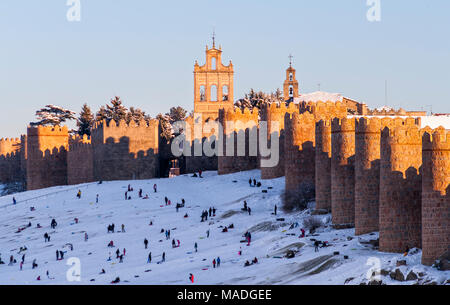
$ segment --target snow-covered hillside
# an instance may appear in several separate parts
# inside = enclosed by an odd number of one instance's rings
[[[189,273],[194,275],[196,284],[345,284],[356,284],[367,282],[366,275],[369,269],[378,263],[383,271],[382,281],[387,284],[444,283],[450,278],[450,272],[442,272],[432,268],[420,265],[420,251],[405,258],[400,254],[382,253],[374,250],[368,241],[377,239],[376,233],[355,237],[353,229],[335,230],[330,229],[330,215],[318,216],[324,224],[313,236],[299,237],[303,219],[309,217],[309,210],[287,215],[281,211],[280,195],[284,186],[284,178],[262,181],[262,188],[250,187],[248,183],[249,177],[259,180],[260,172],[256,170],[229,175],[218,176],[216,172],[204,172],[204,178],[195,178],[186,175],[170,179],[160,179],[137,181],[120,181],[58,187],[16,194],[17,205],[12,205],[12,196],[0,197],[0,254],[5,264],[0,265],[0,284],[108,284],[118,276],[122,284],[189,284]],[[69,282],[65,276],[68,270],[67,259],[72,257],[79,258],[81,265],[80,282]],[[420,280],[402,281],[393,280],[388,273],[392,273],[392,277],[400,279],[399,272],[406,278],[412,269]],[[216,215],[201,223],[201,211],[216,207]],[[330,246],[321,248],[316,253],[313,244],[315,239],[329,242]],[[245,231],[250,231],[252,235],[251,245],[240,242]],[[128,184],[134,188],[129,201],[124,199]],[[117,248],[122,253],[125,247],[126,253],[121,264],[116,257]],[[187,203],[177,213],[175,206],[183,197]],[[56,250],[65,251],[64,260],[56,261]],[[140,187],[150,197],[146,200],[137,197]],[[251,215],[241,210],[245,199],[251,209]],[[213,269],[212,260],[219,257],[221,261],[220,267]],[[398,267],[399,271],[395,272],[397,260],[406,260],[406,266]],[[245,261],[250,261],[257,257],[258,263],[244,268]],[[107,225],[115,223],[115,233],[107,233]],[[284,257],[288,250],[294,250],[295,258]],[[180,247],[172,248],[172,239],[180,240]],[[56,229],[50,229],[50,223],[53,218],[58,222]],[[11,254],[18,261],[14,265],[8,266]],[[46,231],[51,236],[51,242],[43,242]],[[19,265],[25,252],[25,263],[21,272]],[[224,233],[221,228],[232,224],[233,228]],[[166,262],[159,263],[163,251],[166,255]],[[166,206],[164,200],[166,195],[173,204]],[[161,231],[170,229],[170,240]],[[82,191],[81,199],[75,198],[78,188]],[[153,253],[151,263],[146,263],[149,252]],[[279,207],[277,216],[272,215],[275,205]],[[149,248],[145,249],[143,240],[149,239]],[[38,266],[35,270],[31,265],[35,258]],[[115,248],[106,247],[110,241],[114,242]],[[158,189],[157,193],[152,192],[154,182]],[[20,247],[26,247],[27,251],[19,253]],[[126,232],[119,232],[123,223]],[[88,241],[84,241],[85,231],[88,235]],[[193,248],[196,242],[198,246],[198,252]],[[73,244],[72,252],[67,244]],[[99,203],[95,202],[99,193]],[[237,254],[241,247],[242,255]],[[102,268],[106,273],[100,275]]]

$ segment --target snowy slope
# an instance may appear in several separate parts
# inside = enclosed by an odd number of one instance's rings
[[[260,171],[254,170],[219,177],[216,172],[206,172],[203,179],[184,176],[174,178],[137,181],[121,181],[58,187],[16,194],[18,205],[12,205],[12,196],[0,197],[0,248],[1,258],[6,264],[0,266],[0,284],[108,284],[118,276],[123,284],[189,284],[188,277],[190,272],[195,275],[195,284],[343,284],[348,278],[355,278],[350,284],[366,282],[365,276],[371,266],[366,264],[370,257],[381,259],[381,268],[392,269],[402,256],[397,254],[379,253],[360,241],[377,238],[377,233],[355,238],[353,229],[335,231],[327,226],[318,230],[317,235],[298,238],[303,218],[309,216],[309,211],[285,215],[279,207],[277,216],[271,215],[275,204],[281,207],[279,195],[284,187],[284,178],[262,181],[262,188],[249,187],[248,178],[260,178]],[[450,278],[450,272],[442,272],[420,265],[420,253],[408,257],[408,264],[402,268],[426,273],[421,281],[435,281],[439,284]],[[81,282],[68,282],[65,274],[69,268],[66,264],[68,257],[78,257],[81,263]],[[22,254],[17,254],[22,246],[27,246],[25,264],[21,272],[18,264],[8,266],[10,254],[20,262]],[[217,216],[200,223],[200,213],[212,206],[217,207]],[[111,249],[106,246],[111,239],[120,250],[127,250],[122,264],[115,257],[116,248]],[[332,246],[314,251],[312,238],[330,242]],[[240,242],[244,233],[249,229],[252,234],[252,242],[250,246]],[[134,189],[132,200],[124,201],[124,193],[129,182]],[[298,249],[299,251],[293,259],[281,258],[287,249]],[[64,261],[56,261],[55,253],[57,249],[67,251]],[[244,199],[252,210],[252,216],[240,211]],[[394,284],[411,284],[415,282],[398,282],[383,276],[383,283]],[[139,187],[151,198],[147,200],[136,198]],[[243,266],[245,261],[258,257],[259,263],[248,267]],[[177,213],[174,204],[186,199],[186,206]],[[221,268],[212,268],[212,260],[220,255]],[[172,237],[181,241],[180,248],[171,248]],[[171,240],[166,240],[161,229],[171,229]],[[107,233],[107,224],[115,223],[116,233]],[[233,223],[235,228],[226,233],[222,233],[222,227]],[[53,217],[59,224],[54,231],[49,225]],[[15,234],[19,227],[26,226],[29,221],[33,226]],[[323,222],[329,226],[330,215],[321,215]],[[44,243],[44,232],[50,233],[51,242]],[[164,206],[164,195],[172,201],[172,206]],[[37,260],[38,268],[33,270],[30,265],[33,259]],[[143,241],[146,237],[149,241],[149,249],[145,251]],[[165,250],[166,262],[157,264]],[[75,195],[79,187],[83,196],[78,200]],[[152,262],[147,264],[148,251],[152,252]],[[153,194],[152,187],[155,182],[158,186],[158,192]],[[300,226],[289,230],[290,225],[297,222]],[[125,233],[119,232],[121,224],[125,225]],[[89,240],[84,242],[84,232],[88,232]],[[64,244],[73,243],[73,252]],[[99,204],[95,203],[95,194],[99,194]],[[277,217],[285,217],[285,222],[277,221]],[[243,251],[242,257],[237,254],[241,246]],[[198,254],[194,250],[195,241],[198,245]],[[211,237],[206,238],[206,232],[209,228]],[[113,261],[107,262],[110,251]],[[98,274],[103,267],[107,274]],[[79,218],[79,224],[74,223],[74,217]],[[47,269],[52,279],[46,278]],[[35,228],[39,222],[44,228]],[[266,189],[269,193],[262,193],[262,189]],[[41,281],[35,280],[41,275]],[[333,255],[336,250],[340,255]],[[186,212],[190,217],[184,218]]]

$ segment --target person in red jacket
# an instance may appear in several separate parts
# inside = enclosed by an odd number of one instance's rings
[[[190,272],[189,279],[191,282],[192,283],[194,283],[194,275],[191,273]]]

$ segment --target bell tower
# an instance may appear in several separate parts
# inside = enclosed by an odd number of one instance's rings
[[[286,71],[286,78],[284,82],[283,87],[284,99],[286,100],[290,100],[299,96],[298,92],[299,88],[298,82],[295,75],[296,74],[296,70],[292,67],[292,60],[293,56],[291,54],[289,57],[290,61],[289,63],[289,67]]]
[[[206,63],[201,67],[196,60],[194,67],[194,113],[203,113],[203,119],[211,118],[216,120],[218,117],[219,109],[224,108],[226,109],[233,108],[234,104],[233,89],[233,77],[234,73],[231,59],[228,66],[222,65],[222,51],[220,46],[216,50],[215,41],[215,35],[213,34],[212,48],[208,49],[206,45]]]

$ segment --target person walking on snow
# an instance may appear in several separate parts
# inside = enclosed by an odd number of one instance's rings
[[[124,224],[121,225],[122,233],[126,232],[125,231],[125,227]]]
[[[88,235],[86,231],[85,234],[84,239],[86,243],[88,239]]]
[[[165,262],[165,252],[163,252],[162,257],[162,262]]]
[[[147,249],[148,245],[148,241],[145,237],[144,241],[145,249]]]
[[[207,233],[207,238],[209,238],[210,230],[208,229],[206,233]]]
[[[77,198],[80,199],[81,197],[81,190],[78,190],[77,194]]]
[[[217,260],[217,267],[220,267],[220,257],[218,257]]]
[[[147,263],[151,263],[152,257],[151,256],[151,252],[149,252]]]
[[[248,214],[251,215],[251,209],[252,208],[248,207]]]
[[[196,241],[194,247],[195,248],[195,252],[197,252],[198,246]]]
[[[277,205],[275,205],[274,210],[274,214],[277,215]]]
[[[17,202],[14,196],[13,198],[13,205],[16,205]]]
[[[319,248],[319,241],[315,240],[317,241],[314,242],[315,252],[318,252],[319,251],[318,246]]]
[[[192,273],[190,273],[189,278],[189,280],[192,282],[190,283],[194,283],[194,277]]]
[[[96,203],[100,202],[99,201],[99,196],[100,195],[96,194]]]
[[[155,183],[153,187],[155,194],[157,191],[157,186]]]
[[[216,266],[216,261],[214,258],[212,262],[213,264],[213,268],[217,267]]]

